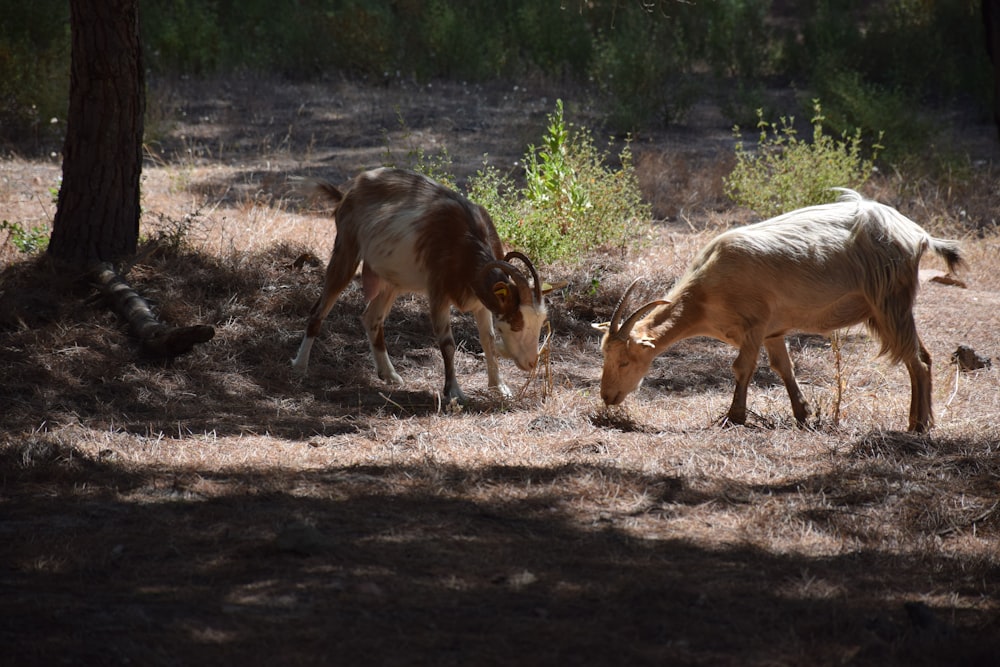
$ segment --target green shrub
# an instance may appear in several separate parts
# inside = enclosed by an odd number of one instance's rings
[[[865,32],[860,64],[865,78],[885,88],[900,88],[917,99],[928,95],[947,99],[962,91],[979,96],[988,94],[990,78],[979,0],[924,1],[895,0],[887,3],[872,3],[873,19]]]
[[[19,223],[3,220],[0,224],[0,231],[7,231],[7,238],[20,253],[27,254],[33,254],[43,252],[47,247],[49,242],[50,230],[43,226],[35,226],[26,228]]]
[[[594,54],[590,75],[606,108],[609,122],[615,126],[631,130],[651,124],[662,125],[682,117],[694,101],[695,95],[688,72],[688,51],[684,46],[682,32],[676,29],[675,23],[661,16],[641,11],[638,7],[625,6],[610,26],[597,31],[594,38]]]
[[[782,117],[778,124],[764,121],[762,112],[758,112],[759,143],[756,152],[748,150],[743,143],[738,127],[733,130],[736,135],[736,165],[724,182],[725,192],[738,204],[751,209],[766,218],[801,207],[833,201],[837,194],[830,188],[839,187],[858,188],[867,181],[874,169],[874,160],[882,146],[875,142],[871,147],[871,157],[865,157],[860,129],[852,135],[842,134],[839,141],[824,132],[822,109],[818,100],[814,100],[812,124],[813,138],[811,143],[799,139],[793,126],[794,119]]]
[[[7,3],[0,13],[0,138],[24,143],[26,139],[50,142],[61,138],[68,109],[70,41],[68,3],[51,0],[39,0],[26,3]],[[62,122],[53,123],[54,118]]]
[[[484,168],[470,181],[470,198],[485,206],[490,212],[501,236],[508,244],[527,253],[539,261],[572,259],[589,250],[600,249],[625,251],[649,224],[650,207],[642,201],[632,162],[631,150],[628,144],[619,152],[620,170],[607,167],[608,154],[598,151],[589,132],[584,128],[577,129],[565,122],[562,100],[558,100],[540,147],[530,146],[525,156],[525,186],[517,191],[509,180],[491,168]]]
[[[564,3],[528,1],[517,3],[521,6],[510,14],[513,18],[510,29],[506,31],[511,44],[521,46],[515,49],[508,45],[508,51],[522,52],[526,63],[512,62],[518,69],[529,69],[533,66],[546,73],[553,74],[567,73],[579,77],[585,76],[590,65],[593,53],[593,41],[586,18],[580,11],[568,10]],[[514,54],[508,54],[508,61],[514,61]]]
[[[991,67],[986,53],[979,0],[954,0],[947,2],[904,0],[869,2],[862,0],[807,0],[790,7],[802,29],[786,31],[780,68],[787,75],[804,81],[828,105],[831,117],[838,104],[834,97],[840,84],[867,88],[870,98],[853,104],[879,106],[884,94],[897,99],[888,101],[889,106],[900,103],[902,111],[909,112],[905,105],[917,102],[932,106],[962,98],[975,100],[985,109],[989,106]],[[896,150],[910,151],[896,141],[908,141],[884,125]],[[910,122],[913,113],[905,113],[905,122]]]
[[[770,73],[776,59],[775,44],[767,19],[771,6],[771,0],[715,0],[697,8],[697,16],[693,18],[700,26],[705,42],[701,52],[718,77],[729,77],[735,81],[748,81]],[[695,11],[694,5],[684,8],[690,11]]]
[[[207,4],[191,0],[145,0],[140,7],[140,15],[144,54],[147,65],[158,71],[181,72],[203,74],[216,71],[223,65],[225,42],[225,35],[219,21],[218,10],[214,3]]]
[[[920,152],[930,139],[933,127],[920,115],[917,100],[900,87],[892,89],[867,81],[857,71],[832,70],[817,79],[815,86],[819,96],[824,102],[824,114],[826,127],[835,134],[851,133],[860,131],[862,140],[868,143],[877,143],[883,135],[892,149],[882,151],[882,159],[894,162],[904,159]]]

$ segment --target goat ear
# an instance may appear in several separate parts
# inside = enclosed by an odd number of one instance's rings
[[[655,348],[655,338],[649,335],[645,335],[637,341],[639,345],[646,347]]]
[[[597,323],[592,323],[592,327],[596,330],[606,334],[610,328],[610,320],[609,322]]]
[[[498,281],[493,285],[493,292],[499,303],[501,312],[507,311],[510,307],[511,301],[511,293],[508,284],[504,282]]]
[[[558,281],[554,283],[543,282],[541,288],[541,294],[547,294],[553,291],[565,288],[568,284],[568,281]]]

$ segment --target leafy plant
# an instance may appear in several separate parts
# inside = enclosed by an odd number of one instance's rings
[[[933,128],[918,112],[919,107],[914,97],[898,87],[891,89],[865,80],[859,72],[832,69],[817,77],[816,86],[817,91],[824,101],[824,119],[827,127],[836,132],[860,131],[863,139],[871,143],[883,135],[892,141],[891,149],[882,151],[882,158],[895,162],[919,154],[931,136]]]
[[[869,157],[864,154],[861,130],[857,129],[853,135],[843,134],[839,140],[823,132],[824,118],[819,100],[813,100],[812,143],[798,139],[793,118],[782,117],[777,124],[764,120],[762,111],[758,110],[759,141],[756,153],[746,148],[738,127],[734,128],[736,139],[736,165],[724,182],[725,192],[737,203],[767,217],[805,206],[832,201],[836,195],[830,188],[840,187],[858,188],[867,181],[874,169],[874,161],[881,149],[882,133],[871,146]]]
[[[608,155],[597,150],[587,129],[577,129],[566,123],[562,101],[557,99],[556,111],[548,117],[548,126],[540,147],[530,146],[525,156],[526,185],[517,192],[510,181],[488,167],[481,171],[470,182],[470,195],[489,210],[502,237],[509,243],[542,261],[573,258],[586,251],[599,248],[625,250],[647,224],[650,217],[649,205],[642,201],[632,163],[632,155],[628,142],[619,154],[620,170],[607,167]]]
[[[0,231],[7,231],[9,240],[19,252],[26,254],[32,254],[44,251],[48,245],[50,233],[45,226],[37,226],[25,227],[19,223],[3,220],[0,224]]]

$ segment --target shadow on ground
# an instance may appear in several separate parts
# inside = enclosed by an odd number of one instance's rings
[[[499,467],[470,470],[449,467],[375,466],[323,470],[213,473],[118,469],[113,462],[79,459],[66,449],[37,454],[26,468],[9,449],[2,460],[4,521],[0,522],[0,631],[6,659],[17,665],[86,664],[188,665],[193,664],[616,664],[839,664],[992,665],[1000,655],[997,619],[988,623],[966,608],[945,613],[913,601],[926,586],[925,577],[961,577],[960,566],[943,556],[890,555],[871,550],[818,558],[765,552],[750,546],[699,547],[680,538],[646,539],[621,531],[609,518],[578,524],[559,511],[566,501],[565,481],[585,474],[617,475],[621,483],[649,494],[658,507],[732,501],[692,490],[682,479],[641,475],[579,464],[553,469]],[[474,492],[485,485],[510,487],[520,492],[485,502]]]

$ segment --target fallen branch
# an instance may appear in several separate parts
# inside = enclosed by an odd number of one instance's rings
[[[92,272],[92,277],[101,293],[107,300],[111,308],[128,323],[132,332],[140,342],[141,350],[145,356],[157,358],[172,358],[188,352],[197,344],[206,342],[214,337],[215,332],[213,326],[201,325],[178,327],[166,325],[157,319],[146,300],[127,284],[109,263],[101,263]]]

